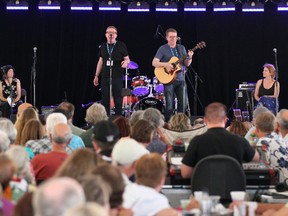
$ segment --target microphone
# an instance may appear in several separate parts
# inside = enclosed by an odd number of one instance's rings
[[[181,41],[181,37],[177,37],[177,41],[181,42],[179,41]]]
[[[111,39],[113,35],[112,34],[111,32],[109,35],[109,36]]]
[[[273,52],[276,53],[277,53],[277,49],[275,48],[273,48]]]
[[[154,35],[154,39],[158,38],[159,32],[159,26],[158,24],[156,31]]]
[[[35,54],[37,50],[37,47],[34,47],[33,50]]]

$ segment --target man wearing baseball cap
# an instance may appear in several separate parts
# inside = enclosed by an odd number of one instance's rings
[[[102,159],[110,163],[111,163],[111,154],[114,146],[117,141],[119,140],[120,134],[119,130],[116,125],[109,121],[105,120],[104,120],[95,124],[93,130],[92,139],[92,143],[95,151],[101,155],[102,155]]]

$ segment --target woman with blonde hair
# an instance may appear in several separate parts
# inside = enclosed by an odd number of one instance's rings
[[[168,123],[169,123],[169,129],[172,130],[179,132],[187,131],[192,129],[192,127],[190,119],[186,114],[182,113],[175,113],[170,119]]]
[[[23,146],[25,146],[26,142],[30,140],[35,140],[40,139],[44,136],[46,135],[45,130],[45,128],[39,120],[35,119],[32,119],[27,122],[22,131],[22,134],[21,139],[19,144]]]

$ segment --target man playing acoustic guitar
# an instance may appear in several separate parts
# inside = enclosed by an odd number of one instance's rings
[[[184,113],[186,109],[187,103],[187,95],[184,71],[185,71],[185,67],[189,66],[192,62],[193,51],[188,49],[188,53],[183,45],[177,44],[177,32],[174,28],[170,28],[166,30],[166,39],[168,43],[161,46],[158,50],[151,64],[155,67],[155,74],[161,83],[162,82],[164,85],[164,94],[166,103],[165,114],[165,121],[168,122],[173,113],[174,95],[175,94],[177,101],[177,113]]]

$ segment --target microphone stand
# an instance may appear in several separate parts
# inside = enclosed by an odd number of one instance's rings
[[[274,51],[275,63],[275,74],[276,86],[275,84],[276,88],[276,99],[275,97],[276,101],[276,116],[279,110],[279,103],[278,99],[279,95],[278,88],[278,84],[279,76],[278,69],[277,54],[277,49],[275,48],[272,50]]]
[[[203,105],[197,93],[198,85],[198,78],[202,84],[203,82],[201,78],[192,66],[190,65],[189,67],[192,71],[194,74],[194,89],[193,86],[190,80],[189,80],[194,91],[193,94],[194,92],[193,99],[193,111],[194,115],[197,115],[197,101],[198,99],[199,103],[203,109]]]
[[[112,113],[111,101],[112,99],[112,61],[113,63],[112,58],[112,52],[111,50],[109,46],[112,45],[112,34],[110,34],[109,37],[110,41],[108,42],[110,42],[108,46],[106,47],[109,47],[109,49],[106,51],[110,51],[108,52],[109,56],[109,63],[110,61],[109,68],[109,107],[110,105],[109,115],[113,114]],[[115,100],[114,103],[115,105]]]
[[[34,50],[33,63],[31,69],[31,81],[30,92],[33,92],[33,106],[36,107],[36,67],[37,57],[36,53],[37,49],[35,46],[33,49]],[[31,94],[30,95],[31,97]]]

